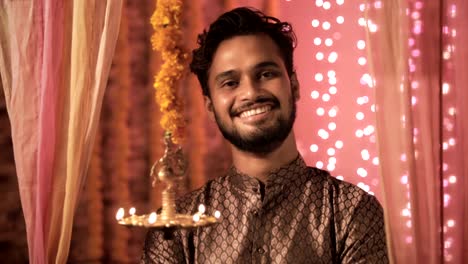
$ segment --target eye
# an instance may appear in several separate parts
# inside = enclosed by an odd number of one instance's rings
[[[271,79],[278,76],[278,75],[275,71],[271,71],[269,70],[267,71],[262,71],[259,75],[259,79]]]
[[[237,86],[238,84],[238,82],[233,80],[228,80],[224,82],[223,82],[221,86],[221,87],[228,88],[233,88]]]

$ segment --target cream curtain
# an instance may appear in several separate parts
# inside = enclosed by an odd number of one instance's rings
[[[68,255],[74,213],[81,187],[84,181],[99,117],[103,95],[106,85],[119,27],[122,4],[121,0],[70,1],[52,0],[28,1],[1,1],[0,6],[0,73],[11,125],[15,159],[22,206],[26,223],[29,249],[29,258],[31,263],[65,263]]]
[[[418,1],[392,0],[379,3],[383,5],[375,5],[376,1],[368,1],[367,25],[378,25],[368,33],[376,89],[377,125],[379,155],[389,251],[393,263],[461,263],[467,258],[466,233],[468,229],[467,208],[467,199],[462,190],[466,189],[467,164],[462,159],[468,152],[466,139],[467,131],[467,107],[460,102],[468,100],[466,89],[466,64],[468,60],[466,43],[467,5],[462,1]]]

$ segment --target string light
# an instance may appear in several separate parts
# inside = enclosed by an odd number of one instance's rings
[[[329,170],[338,179],[351,181],[368,193],[380,195],[378,175],[380,162],[376,144],[377,133],[375,113],[380,110],[376,104],[374,90],[380,80],[369,71],[371,62],[368,56],[369,43],[366,29],[374,36],[380,33],[381,26],[368,12],[382,12],[387,3],[381,0],[374,0],[369,2],[336,0],[312,1],[313,8],[317,9],[309,24],[310,50],[309,69],[320,70],[306,76],[312,81],[303,88],[311,97],[305,96],[306,105],[313,114],[310,120],[311,128],[304,137],[312,142],[306,142],[306,154],[318,168]],[[420,48],[421,35],[425,29],[422,16],[425,3],[419,0],[409,3],[407,16],[411,25],[407,42],[410,57],[407,62],[409,74],[414,74],[404,81],[410,86],[399,86],[400,92],[409,94],[412,109],[417,109],[426,103],[419,95],[427,85],[422,79],[416,78],[420,72],[425,50]],[[457,148],[455,118],[459,118],[455,104],[443,108],[443,143],[444,157],[452,155]],[[408,171],[395,176],[406,192],[404,194],[408,202],[400,209],[403,226],[409,230],[403,238],[405,243],[414,243],[410,230],[416,225],[411,213],[410,190],[411,179]],[[460,181],[454,165],[445,161],[442,167],[444,174],[444,207],[452,206],[454,199],[449,192]],[[450,250],[453,244],[448,242],[453,235],[452,230],[457,228],[457,218],[448,216],[444,220],[444,242]],[[442,44],[442,53],[443,63],[452,63],[457,47],[448,42]],[[440,88],[446,101],[453,97],[454,83],[449,80],[444,80]],[[423,141],[421,128],[415,127],[412,138],[417,151]],[[446,24],[441,33],[450,38],[457,36],[457,29]],[[406,128],[418,123],[405,114],[401,116],[401,127]],[[449,17],[461,16],[455,5],[447,5],[445,14]],[[400,160],[404,163],[421,156],[420,152],[415,151],[407,156],[402,155]],[[454,255],[449,251],[444,251],[445,261]],[[349,9],[357,10],[356,14],[349,14]],[[345,53],[343,46],[350,46]]]

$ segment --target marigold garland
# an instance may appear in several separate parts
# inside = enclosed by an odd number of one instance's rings
[[[156,76],[154,84],[156,101],[159,105],[162,114],[160,122],[163,129],[171,133],[173,137],[173,141],[178,144],[182,143],[186,124],[183,114],[183,106],[177,92],[177,82],[182,78],[188,54],[181,48],[182,40],[181,17],[182,19],[182,1],[178,0],[158,0],[155,12],[151,18],[151,23],[155,31],[151,39],[153,49],[158,50],[161,54],[163,63],[159,72]]]

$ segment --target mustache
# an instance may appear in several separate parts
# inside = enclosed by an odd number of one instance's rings
[[[254,99],[256,100],[246,102],[238,107],[235,107],[237,108],[231,110],[231,116],[235,116],[245,111],[253,108],[258,105],[267,104],[271,104],[273,108],[279,106],[280,104],[279,100],[276,97],[272,96],[260,96],[256,98]]]

